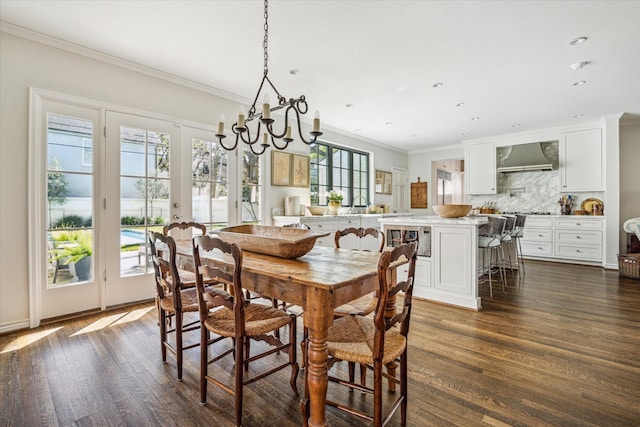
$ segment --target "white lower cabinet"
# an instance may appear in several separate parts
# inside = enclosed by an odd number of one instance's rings
[[[379,221],[380,215],[362,216],[355,216],[321,216],[289,217],[283,216],[273,217],[272,222],[274,226],[281,226],[301,223],[307,225],[312,231],[320,233],[328,233],[330,235],[317,239],[316,245],[328,247],[335,247],[335,231],[350,228],[373,228],[380,229]],[[341,240],[341,248],[376,251],[379,249],[379,243],[372,238],[368,237],[364,239],[360,239],[355,236],[347,236]]]
[[[590,261],[602,261],[602,248],[603,238],[602,234],[603,220],[596,218],[574,219],[563,219],[555,219],[555,243],[554,254],[556,257]]]
[[[602,262],[603,250],[603,240],[604,218],[600,217],[559,216],[555,217],[536,217],[528,216],[525,223],[524,235],[521,239],[522,252],[525,257],[547,259],[551,261],[570,261],[590,263]]]
[[[415,275],[414,280],[414,295],[420,297],[427,297],[427,295],[423,292],[431,287],[431,259],[424,257],[418,257],[416,263]]]
[[[528,216],[525,222],[524,233],[520,241],[523,255],[537,257],[551,257],[553,254],[553,218],[547,217],[536,217]]]

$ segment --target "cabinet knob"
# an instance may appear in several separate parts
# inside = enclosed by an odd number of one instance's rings
[[[579,223],[576,223],[576,226],[581,226],[581,223],[577,222]]]
[[[543,237],[543,235],[541,234],[537,235],[540,237]]]
[[[579,253],[582,251],[580,249],[576,249],[576,252]]]
[[[581,236],[576,236],[577,239],[581,239]]]

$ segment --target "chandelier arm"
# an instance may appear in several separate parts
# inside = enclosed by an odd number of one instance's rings
[[[236,134],[236,137],[234,145],[231,147],[227,147],[223,142],[224,136],[222,137],[218,137],[218,141],[221,147],[226,150],[228,151],[232,151],[235,150],[238,144],[239,138],[239,134]]]
[[[249,147],[250,149],[254,154],[259,156],[265,152],[267,147],[268,147],[268,144],[262,144],[262,150],[260,151],[259,152],[254,149],[254,145],[250,143]]]
[[[302,134],[302,130],[300,120],[300,116],[298,111],[297,108],[293,108],[296,114],[296,120],[298,129],[298,133],[300,138],[305,144],[310,145],[316,142],[318,137],[323,134],[321,133],[323,132],[310,132],[313,138],[309,139],[311,140],[306,140]]]
[[[255,140],[251,140],[250,130],[248,126],[247,127],[247,138],[244,137],[244,132],[239,134],[240,137],[242,141],[246,144],[251,146],[256,143],[259,139],[260,133],[260,123],[259,121],[258,128],[256,134]]]
[[[276,138],[275,140],[273,136],[271,136],[271,143],[273,146],[274,147],[279,150],[283,150],[287,148],[290,142],[283,139],[284,143],[284,146],[278,146],[276,143]]]

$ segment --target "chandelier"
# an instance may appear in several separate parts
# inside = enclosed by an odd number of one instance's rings
[[[279,150],[284,150],[293,139],[291,126],[289,126],[289,116],[291,111],[294,115],[298,133],[301,140],[308,145],[315,143],[317,139],[321,134],[319,112],[315,112],[310,140],[306,140],[301,133],[300,115],[306,114],[308,110],[308,105],[304,94],[297,99],[293,98],[287,99],[281,95],[268,77],[268,0],[264,0],[264,37],[263,41],[264,59],[264,71],[262,80],[255,98],[246,119],[243,106],[240,110],[237,122],[230,128],[235,136],[235,143],[231,146],[224,145],[223,140],[227,137],[224,133],[224,115],[220,116],[217,133],[215,135],[223,148],[229,151],[236,149],[240,140],[249,146],[252,152],[257,155],[263,154],[270,145]],[[256,103],[266,81],[277,95],[278,106],[271,107],[268,93],[264,95],[261,114],[256,112]],[[274,130],[274,121],[271,117],[271,112],[283,109],[285,107],[284,120],[284,125],[281,131]],[[248,123],[254,120],[258,121],[257,128],[253,137]]]

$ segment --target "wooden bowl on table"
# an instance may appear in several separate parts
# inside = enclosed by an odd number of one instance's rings
[[[472,205],[462,204],[447,204],[443,205],[436,205],[432,207],[434,211],[439,217],[444,218],[455,218],[462,217],[468,214],[472,208]]]

